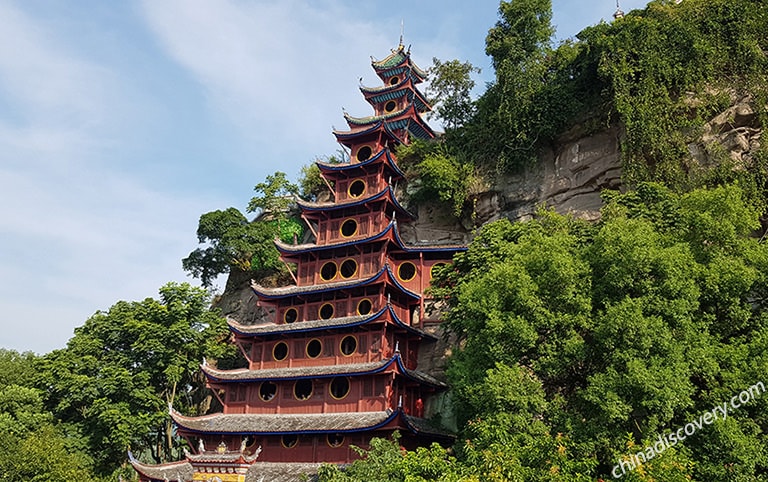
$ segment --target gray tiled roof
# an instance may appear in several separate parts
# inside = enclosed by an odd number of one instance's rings
[[[234,370],[218,370],[209,366],[202,366],[203,371],[215,378],[229,381],[252,380],[262,379],[267,380],[276,380],[288,378],[311,377],[323,377],[350,374],[364,372],[369,372],[385,366],[392,360],[386,358],[385,360],[365,363],[351,363],[323,366],[315,366],[249,370],[240,369]]]
[[[309,482],[317,481],[317,473],[321,464],[309,463],[285,463],[255,462],[248,470],[245,478],[245,482],[297,482],[306,480]],[[308,476],[307,480],[302,476]]]
[[[276,333],[277,332],[284,333],[329,327],[341,327],[346,325],[355,324],[368,318],[372,315],[356,315],[354,316],[332,318],[325,320],[313,320],[300,322],[279,324],[270,322],[251,325],[244,325],[231,318],[228,318],[228,324],[240,333],[247,334]]]
[[[404,375],[421,382],[438,387],[445,387],[446,384],[428,374],[415,370],[406,369],[399,356],[395,354],[395,357],[379,361],[363,363],[348,363],[324,366],[316,366],[281,368],[250,370],[246,369],[226,370],[221,370],[205,365],[201,367],[207,375],[222,381],[248,381],[305,378],[325,378],[339,375],[362,374],[373,372],[377,370],[382,369],[396,361]]]
[[[130,461],[135,470],[146,477],[154,479],[174,481],[181,481],[185,482],[192,481],[194,471],[191,465],[188,461],[173,462],[159,465],[150,465],[139,462],[131,457]]]
[[[198,417],[187,417],[174,412],[170,412],[174,422],[181,427],[194,432],[211,433],[264,434],[273,434],[311,432],[329,433],[357,431],[375,428],[386,423],[394,415],[391,410],[374,412],[356,412],[305,414],[215,414]]]
[[[245,482],[297,482],[306,480],[310,482],[317,480],[317,473],[321,463],[287,463],[265,462],[255,462],[249,467],[245,477]],[[131,461],[136,471],[149,478],[177,482],[192,482],[195,470],[189,461],[172,462],[160,465],[148,465],[135,461]]]

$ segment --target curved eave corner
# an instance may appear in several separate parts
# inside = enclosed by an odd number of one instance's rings
[[[388,235],[394,228],[394,222],[390,221],[382,231],[371,236],[354,240],[337,243],[320,245],[314,244],[295,245],[284,243],[279,240],[275,240],[275,245],[281,255],[290,256],[294,256],[302,253],[315,252],[353,246],[361,245],[382,239]]]
[[[322,171],[327,173],[336,172],[340,172],[357,169],[369,165],[376,163],[384,155],[387,163],[399,178],[405,178],[405,174],[397,165],[389,149],[385,148],[376,153],[373,157],[361,162],[333,164],[325,163],[316,160],[317,167]]]

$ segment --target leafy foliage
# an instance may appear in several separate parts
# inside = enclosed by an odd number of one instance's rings
[[[455,156],[450,154],[446,148],[446,144],[439,141],[429,141],[414,140],[408,145],[404,145],[398,148],[397,154],[401,164],[405,166],[410,178],[410,201],[414,203],[435,200],[451,204],[453,214],[457,217],[461,215],[470,194],[471,186],[475,181],[474,168],[471,164],[463,163]]]
[[[36,373],[37,357],[30,353],[20,354],[3,348],[0,352],[0,464],[0,480],[13,480],[67,482],[74,480],[102,480],[92,472],[93,461],[82,445],[83,439],[81,435],[61,425],[56,425],[52,414],[44,408],[42,392],[32,386],[32,378]]]
[[[167,413],[169,404],[187,413],[204,413],[210,401],[199,371],[199,364],[203,358],[218,359],[224,367],[235,358],[235,346],[224,343],[230,336],[225,321],[215,313],[208,310],[209,296],[205,290],[185,284],[170,283],[160,288],[160,300],[149,299],[139,302],[120,301],[105,312],[98,312],[77,329],[65,348],[45,355],[40,363],[39,387],[44,390],[46,405],[59,420],[77,427],[86,434],[89,452],[95,455],[98,469],[105,474],[114,470],[129,448],[138,454],[150,454],[157,463],[178,455],[178,448]]]
[[[464,125],[472,116],[475,108],[471,98],[471,92],[475,84],[471,77],[472,72],[480,73],[480,69],[467,62],[461,62],[457,60],[443,61],[433,57],[433,64],[429,70],[430,82],[426,94],[433,105],[434,110],[432,114],[442,120],[446,128],[455,129]]]
[[[217,277],[233,269],[243,272],[252,272],[257,276],[265,275],[283,268],[273,242],[276,237],[290,243],[295,238],[301,239],[304,232],[304,226],[302,222],[289,216],[289,208],[294,201],[294,197],[298,192],[298,187],[287,180],[285,173],[277,172],[267,177],[266,181],[255,185],[255,191],[259,194],[250,200],[248,211],[260,211],[260,218],[250,222],[238,209],[231,207],[223,211],[217,210],[202,215],[199,222],[197,233],[199,244],[207,243],[208,247],[195,249],[190,255],[182,260],[183,269],[196,278],[200,279],[203,286],[210,287]]]

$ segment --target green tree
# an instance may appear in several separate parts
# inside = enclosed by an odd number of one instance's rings
[[[218,275],[230,272],[232,268],[243,272],[275,270],[279,265],[278,254],[272,243],[279,233],[278,227],[275,223],[250,221],[236,208],[231,207],[223,211],[212,211],[201,216],[197,232],[198,241],[210,245],[205,248],[197,248],[182,260],[182,267],[193,276],[200,279],[204,286],[210,286]]]
[[[319,481],[324,482],[390,481],[397,482],[423,482],[436,480],[447,481],[456,481],[460,480],[455,457],[449,456],[445,450],[439,444],[435,443],[428,448],[422,448],[409,452],[404,450],[399,444],[400,434],[395,431],[391,440],[380,438],[372,438],[369,451],[354,447],[362,459],[354,462],[343,469],[335,465],[323,465],[319,472]]]
[[[204,214],[200,217],[197,233],[199,243],[209,245],[204,248],[197,248],[182,260],[183,269],[199,280],[208,288],[219,275],[234,271],[262,277],[283,269],[283,265],[279,261],[279,254],[273,244],[276,237],[287,243],[303,237],[304,226],[302,221],[290,216],[290,209],[299,191],[295,184],[289,182],[284,172],[277,172],[268,176],[265,181],[256,185],[254,189],[258,194],[251,199],[248,208],[249,212],[259,211],[257,219],[250,221],[237,209],[233,207]]]
[[[248,207],[248,212],[255,212],[260,211],[269,214],[274,219],[284,219],[287,215],[289,208],[294,203],[294,196],[298,195],[299,191],[298,186],[288,181],[286,174],[279,171],[267,176],[265,181],[256,185],[254,189],[257,193],[250,201]]]
[[[97,466],[102,473],[109,473],[122,462],[129,448],[139,455],[149,456],[157,462],[165,461],[178,455],[178,446],[167,412],[169,404],[186,413],[203,414],[211,402],[198,366],[204,357],[218,361],[224,367],[236,360],[235,347],[227,342],[229,333],[224,319],[208,309],[210,297],[206,291],[186,284],[170,283],[160,288],[160,300],[149,298],[140,302],[119,301],[106,312],[98,312],[77,329],[65,348],[50,353],[41,360],[39,385],[46,395],[46,404],[57,418],[80,429],[88,437],[88,448],[97,460]]]
[[[33,379],[37,374],[36,364],[37,358],[31,353],[20,354],[10,350],[0,350],[0,480],[68,482],[74,480],[102,480],[92,473],[93,460],[87,453],[83,436],[76,431],[56,423],[51,412],[45,410],[41,391],[32,386]]]
[[[434,109],[433,114],[443,121],[444,128],[453,129],[459,128],[469,121],[474,113],[474,104],[471,98],[471,92],[475,84],[471,77],[472,73],[480,73],[480,69],[467,62],[462,62],[458,60],[442,61],[433,57],[433,64],[429,70],[430,81],[426,93]]]

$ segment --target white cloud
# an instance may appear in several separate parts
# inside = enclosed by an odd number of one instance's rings
[[[115,133],[127,127],[121,114],[134,111],[137,99],[126,96],[129,90],[110,69],[77,52],[50,24],[44,24],[9,3],[1,3],[0,14],[0,103],[9,107],[0,112],[0,262],[0,313],[2,328],[0,346],[44,352],[64,345],[74,329],[96,310],[108,308],[119,299],[138,299],[156,295],[157,288],[172,278],[183,278],[179,263],[193,242],[197,215],[212,203],[198,198],[180,199],[154,192],[136,177],[119,171],[112,159],[122,147]]]

